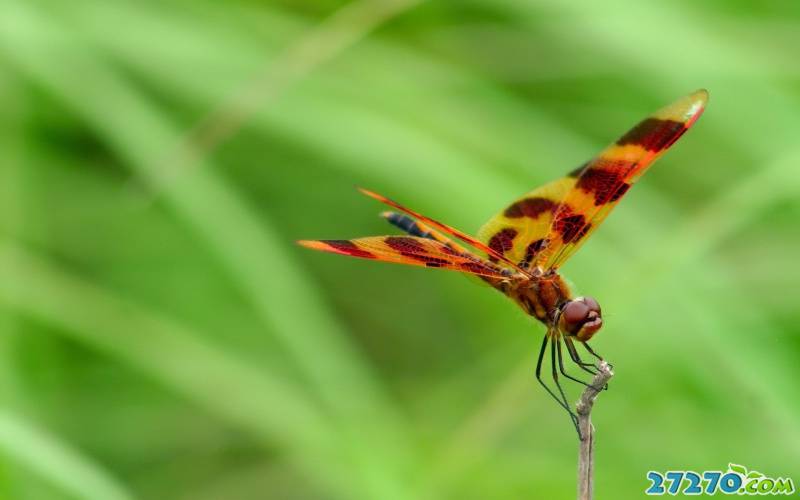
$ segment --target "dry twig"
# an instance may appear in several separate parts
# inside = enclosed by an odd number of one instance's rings
[[[578,469],[578,500],[593,500],[594,453],[594,428],[591,423],[591,412],[596,398],[599,393],[613,376],[612,366],[605,361],[601,361],[598,367],[599,369],[592,382],[583,392],[576,406],[580,431],[583,438],[580,443]]]

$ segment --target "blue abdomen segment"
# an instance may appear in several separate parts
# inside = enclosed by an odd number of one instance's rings
[[[406,215],[393,212],[385,212],[381,214],[388,222],[410,235],[423,238],[438,240],[426,227],[424,228],[417,221]]]

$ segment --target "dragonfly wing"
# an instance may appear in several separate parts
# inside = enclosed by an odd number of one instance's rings
[[[534,265],[543,269],[555,269],[565,262],[600,225],[628,190],[641,176],[701,115],[709,97],[705,90],[699,90],[661,109],[638,124],[596,157],[569,175],[573,180],[564,185],[572,185],[555,211],[543,247],[536,255]]]
[[[542,186],[524,195],[486,222],[478,231],[478,237],[490,247],[525,269],[530,268],[538,252],[542,250],[553,220],[553,216],[561,201],[575,185],[576,179],[572,177],[563,177]],[[496,261],[490,254],[489,260]]]
[[[322,251],[387,262],[426,267],[447,269],[469,274],[501,279],[507,279],[513,275],[511,271],[474,255],[461,253],[442,243],[432,239],[408,236],[379,236],[345,240],[304,240],[297,242],[302,246]]]
[[[407,215],[389,211],[379,214],[391,224],[412,236],[426,238],[435,240],[454,250],[459,253],[470,254],[471,252],[462,246],[456,243],[439,232],[419,221]]]
[[[359,188],[362,193],[397,209],[405,213],[416,220],[461,240],[476,249],[487,253],[495,261],[501,261],[521,273],[526,274],[524,270],[517,266],[515,262],[509,260],[502,255],[486,245],[478,239],[468,235],[456,229],[423,215],[403,206],[396,202],[381,195],[365,189]]]

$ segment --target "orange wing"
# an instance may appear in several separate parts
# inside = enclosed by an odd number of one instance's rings
[[[502,252],[498,252],[484,244],[479,240],[468,235],[458,230],[416,212],[401,205],[396,202],[381,195],[362,188],[358,189],[364,194],[378,200],[403,212],[423,223],[429,225],[438,230],[451,235],[463,241],[476,249],[487,253],[492,262],[502,261],[507,265],[513,268],[518,272],[527,275],[527,271],[518,266],[515,262],[505,257]]]
[[[479,235],[489,246],[526,269],[538,267],[543,270],[556,269],[568,259],[603,221],[631,186],[647,169],[658,158],[700,117],[709,97],[705,90],[699,90],[658,111],[638,124],[596,157],[564,177],[532,191],[494,217],[480,230]]]
[[[414,236],[436,240],[446,246],[458,253],[471,254],[471,252],[462,246],[421,222],[414,219],[406,215],[402,215],[395,212],[387,211],[381,213],[380,216],[385,219],[391,224],[412,236]]]
[[[493,217],[478,230],[478,237],[496,252],[502,253],[505,257],[524,269],[530,269],[536,256],[544,246],[546,236],[551,226],[554,214],[561,201],[575,185],[575,177],[563,177],[542,186],[526,194]],[[497,261],[489,255],[489,261]]]
[[[378,236],[346,240],[307,240],[297,241],[300,245],[317,250],[351,256],[401,264],[447,269],[491,278],[506,279],[513,276],[513,272],[471,254],[460,253],[445,244],[432,239],[407,236]]]
[[[576,179],[575,186],[561,202],[556,212],[549,232],[546,237],[547,245],[536,257],[535,264],[544,269],[556,269],[568,259],[603,221],[628,190],[654,162],[688,130],[702,114],[708,99],[707,91],[699,90],[661,109],[638,124],[575,173]]]

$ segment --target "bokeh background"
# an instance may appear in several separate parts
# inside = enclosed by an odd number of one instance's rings
[[[607,321],[593,345],[615,365],[617,376],[597,405],[597,498],[640,498],[650,469],[725,470],[729,461],[800,481],[800,314],[798,310],[800,191],[800,3],[791,1],[591,1],[567,0],[426,2],[419,0],[238,0],[98,1],[2,0],[0,18],[0,499],[367,499],[388,500],[573,498],[578,441],[568,420],[536,383],[532,372],[543,329],[498,293],[451,274],[313,253],[293,245],[298,238],[345,238],[394,232],[376,214],[384,208],[352,189],[361,184],[469,232],[512,199],[580,164],[648,113],[701,86],[712,96],[705,115],[626,198],[605,225],[563,269],[579,293],[597,296]]]

